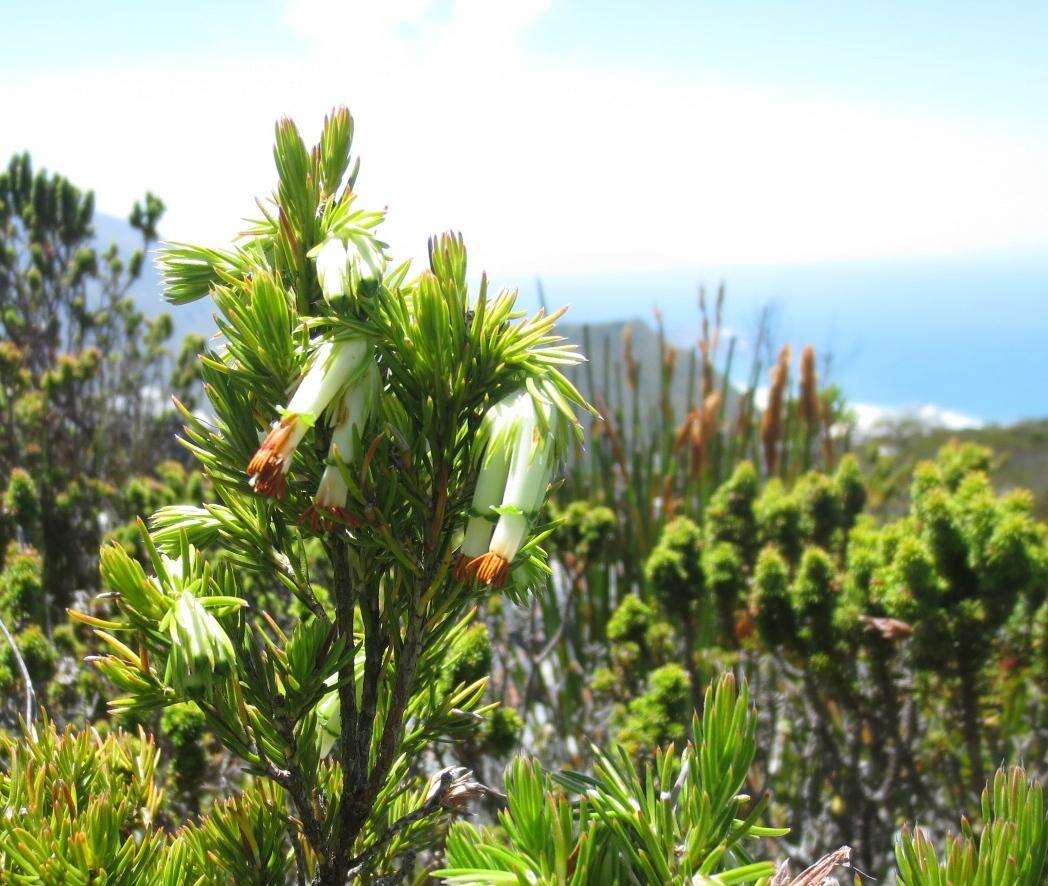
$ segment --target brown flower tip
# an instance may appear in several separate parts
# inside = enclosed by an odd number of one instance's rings
[[[738,641],[742,641],[753,635],[756,630],[756,622],[751,612],[746,609],[740,609],[735,613],[734,632],[735,637]]]
[[[459,582],[463,584],[471,584],[475,579],[475,569],[471,567],[475,560],[464,554],[459,553],[456,558],[452,566],[452,576]]]
[[[468,568],[472,570],[477,580],[492,587],[501,587],[505,584],[509,571],[509,562],[500,555],[490,551],[468,563]]]
[[[623,361],[626,368],[627,382],[631,390],[635,390],[639,384],[639,379],[640,367],[633,354],[633,331],[632,326],[626,326],[622,331],[622,349]]]
[[[248,464],[247,469],[251,487],[259,494],[281,499],[286,491],[286,476],[290,468],[291,458],[299,438],[297,416],[287,416],[273,426]]]
[[[319,506],[313,502],[301,516],[299,522],[315,533],[330,532],[340,528],[355,528],[360,526],[364,523],[360,518],[343,507],[331,506]]]
[[[700,421],[700,412],[696,409],[692,409],[683,419],[676,432],[674,442],[674,451],[678,452],[682,450],[684,446],[691,438],[693,425]]]
[[[778,360],[771,373],[771,384],[767,402],[762,419],[760,434],[764,450],[766,470],[770,475],[776,472],[779,462],[779,443],[783,428],[783,414],[785,403],[791,357],[790,345],[784,345],[779,354]]]
[[[271,459],[265,462],[259,463],[255,468],[249,468],[250,485],[253,490],[262,495],[282,500],[286,492],[286,476],[278,459]],[[258,460],[258,455],[250,464],[255,465]]]

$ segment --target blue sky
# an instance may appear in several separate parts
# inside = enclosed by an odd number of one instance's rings
[[[428,232],[461,228],[479,265],[500,279],[527,280],[541,274],[585,315],[644,314],[657,298],[682,340],[691,334],[694,283],[723,275],[736,287],[740,316],[758,301],[779,300],[787,331],[862,355],[840,372],[854,397],[896,407],[930,402],[990,419],[1048,412],[1048,376],[1035,341],[1048,291],[1048,3],[829,3],[599,2],[592,0],[440,0],[132,3],[0,2],[6,26],[0,34],[0,153],[29,147],[38,160],[96,189],[101,210],[120,216],[147,187],[167,199],[166,235],[222,242],[272,184],[268,139],[276,116],[291,113],[311,135],[330,106],[348,102],[356,115],[363,198],[389,207],[388,238],[398,253],[421,256]],[[1016,354],[1005,397],[946,372],[908,373],[887,361],[908,317],[918,317],[940,362],[963,359],[971,332],[987,322],[978,306],[989,299],[997,307],[990,346]],[[958,280],[975,280],[958,301]],[[991,283],[1008,280],[1004,297]],[[833,331],[815,329],[829,316]]]

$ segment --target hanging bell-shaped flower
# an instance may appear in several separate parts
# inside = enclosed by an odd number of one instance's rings
[[[304,519],[315,530],[330,525],[352,525],[359,522],[346,508],[348,490],[342,467],[353,465],[358,455],[359,443],[366,424],[376,405],[381,388],[378,366],[371,360],[357,379],[348,385],[332,418],[334,422],[327,462],[312,504]]]
[[[472,501],[471,514],[454,568],[455,577],[462,582],[472,581],[474,575],[470,563],[487,552],[499,515],[494,509],[501,505],[508,475],[512,440],[521,403],[527,393],[515,392],[496,403],[485,414],[480,432],[485,440]]]
[[[476,580],[496,588],[505,584],[513,560],[526,539],[530,524],[542,504],[557,456],[565,442],[567,426],[560,412],[543,398],[530,391],[520,391],[496,404],[485,418],[486,441],[473,501],[473,512],[455,568],[455,575],[462,581]]]
[[[365,338],[350,338],[322,344],[317,348],[307,372],[279,421],[275,422],[247,467],[251,485],[258,493],[279,498],[286,492],[286,479],[294,452],[306,432],[349,383],[365,369],[371,354],[370,344]]]

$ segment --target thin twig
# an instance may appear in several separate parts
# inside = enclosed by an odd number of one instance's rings
[[[0,617],[0,627],[11,649],[23,678],[25,697],[25,726],[31,739],[35,741],[37,737],[34,722],[36,695],[27,667],[15,642],[4,621]]]

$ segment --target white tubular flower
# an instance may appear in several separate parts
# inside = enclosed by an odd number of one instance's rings
[[[472,511],[453,571],[458,580],[468,582],[474,578],[474,571],[469,564],[487,552],[498,516],[492,509],[501,505],[510,466],[510,442],[507,438],[512,434],[521,402],[528,394],[518,391],[504,398],[491,407],[485,415],[481,432],[486,440],[472,500]]]
[[[526,538],[530,523],[543,500],[566,428],[560,413],[547,402],[528,392],[519,392],[507,415],[496,416],[492,428],[501,432],[489,438],[488,449],[501,449],[508,461],[497,522],[493,531],[487,529],[488,538],[487,551],[471,557],[466,565],[458,568],[457,573],[463,580],[474,579],[491,586],[500,587],[505,584],[511,564]],[[494,474],[503,469],[493,450],[487,460]],[[477,527],[469,551],[463,551],[464,556],[473,552],[484,531]],[[490,488],[486,482],[483,491],[486,495]],[[480,508],[475,508],[481,515],[485,512]],[[493,487],[497,478],[491,477]]]
[[[332,419],[337,422],[333,428],[328,456],[329,461],[322,475],[313,503],[305,518],[315,531],[324,526],[342,524],[353,525],[360,522],[346,510],[348,488],[338,461],[349,467],[357,457],[357,444],[376,403],[380,389],[380,378],[377,365],[370,359],[359,377],[348,385],[341,400],[338,413]]]
[[[258,493],[279,498],[286,492],[286,479],[294,452],[302,438],[318,417],[348,383],[366,367],[365,361],[370,355],[370,345],[363,337],[322,343],[316,350],[310,367],[279,421],[275,422],[247,467],[251,485]]]
[[[348,260],[347,247],[341,239],[334,237],[329,237],[320,247],[315,257],[317,277],[324,297],[329,301],[345,294],[348,281],[347,268]]]

